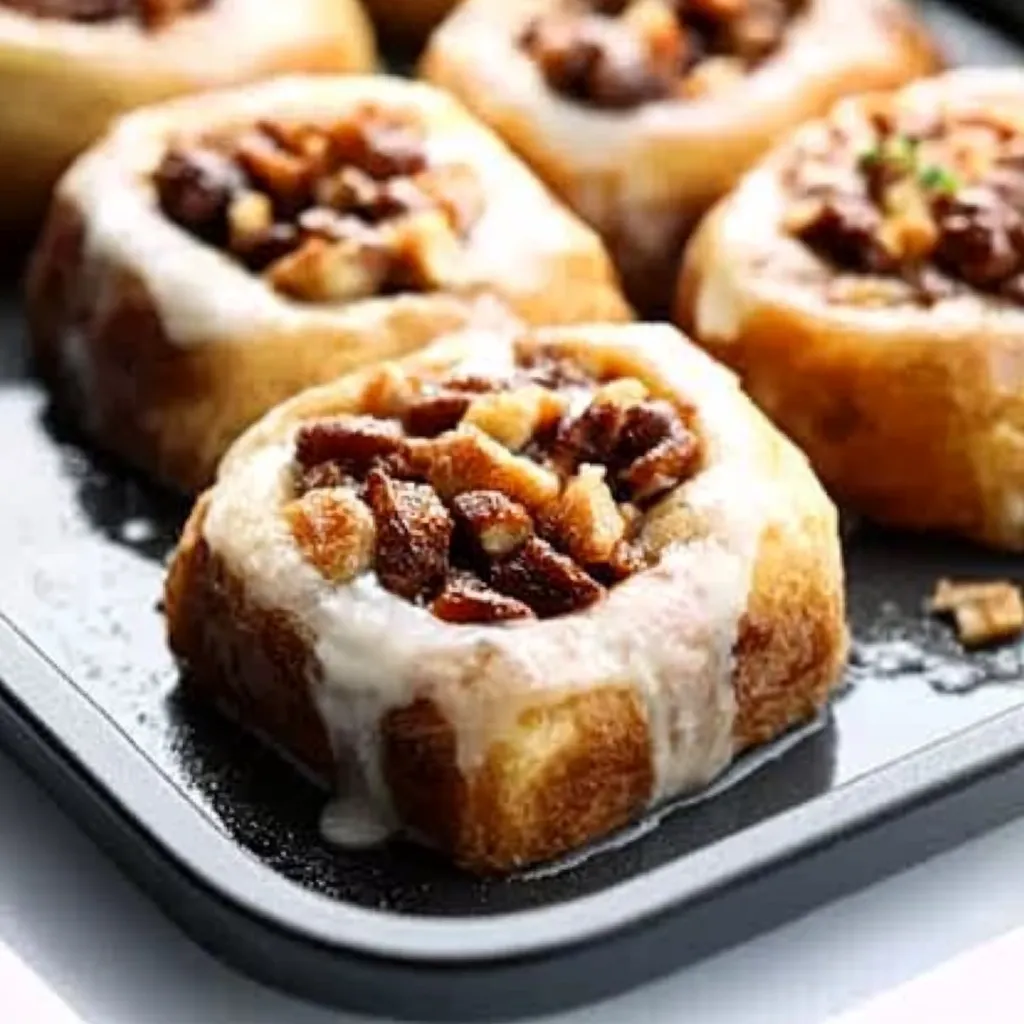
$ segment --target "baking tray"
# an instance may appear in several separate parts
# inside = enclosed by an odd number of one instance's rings
[[[164,641],[158,603],[163,565],[187,510],[184,504],[83,448],[27,374],[21,321],[13,292],[0,305],[0,740],[176,921],[208,949],[258,978],[305,996],[376,1014],[417,1019],[467,1019],[523,1016],[609,995],[742,939],[1024,811],[1024,645],[967,656],[943,627],[921,614],[922,603],[939,576],[1021,577],[1024,562],[947,542],[911,539],[856,525],[846,531],[850,603],[856,642],[844,692],[817,725],[741,765],[715,794],[641,825],[561,864],[507,880],[473,880],[422,850],[398,843],[374,852],[348,853],[324,844],[317,827],[324,795],[285,763],[220,716],[182,700]],[[1005,30],[1014,17],[1024,40],[1024,15],[1004,1],[998,30],[938,4],[926,9],[958,60],[1015,63],[1024,51]]]

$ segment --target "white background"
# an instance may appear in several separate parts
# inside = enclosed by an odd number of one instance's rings
[[[106,859],[11,762],[0,756],[0,1023],[7,1024],[346,1024],[356,1019],[269,991],[221,966],[182,936]],[[962,951],[1024,923],[1024,824],[1023,820],[764,937],[615,1001],[549,1019],[551,1024],[668,1024],[686,1020],[687,1024],[817,1024],[923,972]],[[1003,1000],[989,977],[980,996],[988,998],[987,1011],[966,1015],[947,992],[929,1013],[870,1014],[871,1022],[961,1021],[996,1023],[993,1007]],[[1017,972],[998,972],[1018,996],[1001,1021],[1024,1021]],[[848,1024],[869,1024],[859,1016]],[[1013,959],[1024,972],[1024,957]]]

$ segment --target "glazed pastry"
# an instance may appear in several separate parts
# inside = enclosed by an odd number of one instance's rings
[[[448,331],[500,310],[532,322],[561,322],[630,316],[597,236],[561,207],[504,146],[451,99],[427,86],[385,78],[297,77],[169,103],[129,115],[64,177],[30,273],[28,311],[40,366],[65,399],[74,403],[89,434],[157,478],[189,491],[207,484],[225,447],[255,418],[296,391],[367,363],[404,354]]]
[[[352,843],[402,828],[475,871],[505,871],[559,855],[640,816],[648,807],[709,783],[741,751],[814,716],[838,679],[846,648],[836,513],[803,458],[753,407],[730,374],[663,324],[542,329],[516,338],[455,336],[403,363],[385,364],[301,395],[272,412],[235,445],[191,517],[171,568],[166,593],[170,641],[195,692],[224,706],[325,780],[338,780],[339,796],[324,820],[336,840]]]
[[[369,71],[375,63],[372,31],[357,0],[290,0],[285,4],[269,4],[261,0],[0,0],[0,94],[10,99],[0,107],[0,163],[4,184],[0,208],[0,223],[35,224],[44,213],[51,188],[71,160],[101,135],[114,117],[130,109],[179,94],[248,81],[288,71]]]
[[[882,522],[902,527],[953,532],[1001,547],[1024,549],[1024,115],[1024,75],[1003,71],[964,71],[917,84],[900,93],[846,102],[787,141],[712,214],[692,245],[681,284],[677,314],[714,354],[738,370],[753,398],[805,451],[839,500]]]
[[[456,0],[367,0],[366,6],[375,22],[383,33],[391,39],[408,42],[419,42],[448,14],[455,4]]]
[[[669,307],[680,248],[700,216],[782,132],[823,111],[842,94],[897,85],[936,68],[937,58],[928,37],[896,0],[467,0],[435,34],[423,63],[425,77],[450,89],[502,135],[605,238],[632,297],[641,308],[663,310]]]

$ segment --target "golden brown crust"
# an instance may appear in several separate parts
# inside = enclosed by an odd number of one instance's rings
[[[698,102],[655,103],[628,113],[592,111],[554,95],[543,86],[535,69],[513,44],[518,30],[538,5],[527,0],[467,0],[433,36],[421,66],[423,77],[450,90],[504,137],[564,199],[601,233],[612,253],[631,299],[642,309],[663,309],[670,303],[680,249],[702,215],[784,131],[824,111],[842,95],[899,85],[942,66],[933,40],[899,0],[812,0],[803,24],[777,54],[735,91]],[[474,58],[483,48],[494,56],[485,63]]]
[[[708,217],[689,249],[679,283],[675,318],[712,354],[738,372],[752,398],[808,455],[823,481],[838,500],[880,522],[906,528],[956,533],[999,547],[1024,550],[1024,315],[998,300],[982,297],[925,307],[861,308],[816,299],[807,287],[752,270],[751,259],[780,266],[784,243],[772,237],[766,213],[760,224],[747,205],[738,210],[742,188]],[[1024,79],[1014,73],[955,73],[915,87],[918,91],[937,89],[969,100],[973,92],[1013,87],[1024,96]],[[765,239],[756,256],[737,244],[738,233]]]
[[[0,179],[4,184],[0,208],[0,223],[26,225],[41,218],[52,186],[69,162],[101,134],[112,119],[131,109],[172,96],[254,80],[285,72],[339,72],[372,70],[376,63],[374,40],[367,17],[356,0],[292,0],[268,17],[264,0],[216,0],[207,10],[183,16],[161,30],[144,31],[133,23],[75,24],[49,19],[35,19],[0,7],[0,94],[19,98],[0,109]]]
[[[419,85],[355,78],[313,86],[313,79],[289,80],[153,108],[136,114],[69,174],[55,202],[28,274],[27,313],[40,366],[61,395],[73,401],[88,432],[102,445],[172,486],[194,493],[211,481],[218,460],[232,440],[264,411],[307,386],[329,380],[367,363],[401,356],[446,333],[474,323],[517,317],[531,323],[629,319],[631,312],[619,292],[607,257],[593,233],[550,198],[509,153],[453,103]],[[88,235],[131,184],[129,171],[102,184],[102,212],[67,185],[103,152],[135,152],[137,141],[186,119],[190,125],[263,95],[301,95],[305,88],[316,89],[317,103],[381,96],[431,109],[438,131],[467,136],[469,153],[478,151],[492,189],[486,199],[505,211],[487,214],[466,245],[471,276],[464,285],[435,292],[374,299],[326,311],[289,302],[229,303],[234,317],[220,315],[218,290],[232,293],[258,280],[223,258],[215,267],[197,266],[187,288],[158,295],[168,276],[157,267],[189,268],[198,255],[209,261],[212,251],[177,230],[142,258],[113,246],[89,244]],[[143,200],[131,220],[133,232],[169,231],[149,200]],[[179,337],[173,324],[184,320],[193,334]],[[508,196],[495,182],[508,181]]]
[[[383,717],[381,755],[394,806],[403,825],[472,871],[501,872],[557,856],[636,818],[649,804],[655,789],[651,714],[633,680],[608,680],[600,685],[531,701],[479,761],[468,767],[460,761],[455,728],[438,699],[418,694]],[[737,704],[732,746],[735,752],[772,739],[818,712],[838,679],[846,652],[842,574],[834,513],[800,455],[763,418],[739,404],[736,414],[753,417],[753,442],[762,472],[780,482],[797,513],[766,525],[756,546],[749,593],[734,649],[733,685]],[[198,504],[172,566],[165,600],[171,643],[200,696],[229,707],[242,721],[280,743],[292,757],[322,777],[326,743],[308,687],[306,665],[297,652],[303,644],[301,626],[259,610],[245,586],[207,546],[204,529],[209,497]],[[357,374],[341,389],[311,391],[268,417],[236,446],[222,472],[230,476],[280,433],[286,420],[350,407],[361,390]],[[422,366],[451,364],[442,346],[414,358]],[[619,356],[613,351],[598,356],[603,366],[615,366]],[[472,674],[459,677],[459,687],[474,682]],[[237,659],[245,657],[246,671],[239,673]],[[305,713],[291,703],[305,699]]]

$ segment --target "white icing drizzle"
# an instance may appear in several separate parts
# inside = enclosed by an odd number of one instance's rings
[[[371,573],[341,588],[331,586],[302,557],[278,509],[289,496],[288,474],[295,424],[288,422],[287,404],[265,428],[258,427],[227,460],[209,506],[205,527],[206,542],[245,583],[252,601],[287,611],[310,641],[316,656],[310,683],[339,762],[352,768],[346,783],[364,787],[379,820],[394,820],[381,770],[380,723],[386,714],[425,694],[432,697],[455,730],[459,767],[467,774],[482,762],[492,744],[514,730],[521,711],[595,686],[628,684],[636,688],[646,708],[655,778],[654,802],[700,787],[718,775],[731,761],[736,704],[732,681],[738,627],[747,606],[761,533],[769,521],[786,526],[795,504],[780,494],[761,464],[765,444],[754,413],[745,409],[732,376],[665,326],[637,325],[622,328],[586,327],[587,343],[629,351],[645,374],[697,407],[709,466],[683,486],[687,504],[707,524],[705,539],[669,546],[658,565],[618,585],[592,609],[555,619],[504,626],[454,626],[383,590]],[[537,332],[543,341],[578,338],[578,330]],[[352,816],[351,805],[331,818],[333,835]]]
[[[583,227],[553,203],[541,185],[492,134],[472,120],[455,101],[427,85],[389,78],[294,76],[248,87],[160,104],[126,117],[69,171],[58,187],[58,195],[79,211],[85,223],[85,264],[104,280],[91,283],[100,288],[125,270],[143,280],[171,344],[184,348],[215,343],[241,344],[271,334],[300,345],[303,334],[323,335],[340,329],[370,331],[395,300],[383,298],[348,304],[301,305],[281,295],[225,253],[199,242],[161,214],[150,179],[172,138],[250,124],[261,118],[320,120],[338,117],[366,102],[412,110],[423,118],[427,159],[438,164],[461,162],[473,166],[488,204],[465,244],[462,266],[448,282],[450,293],[470,295],[501,289],[512,296],[536,293],[546,287],[552,264],[579,245]],[[433,302],[433,296],[409,296],[404,302]]]

